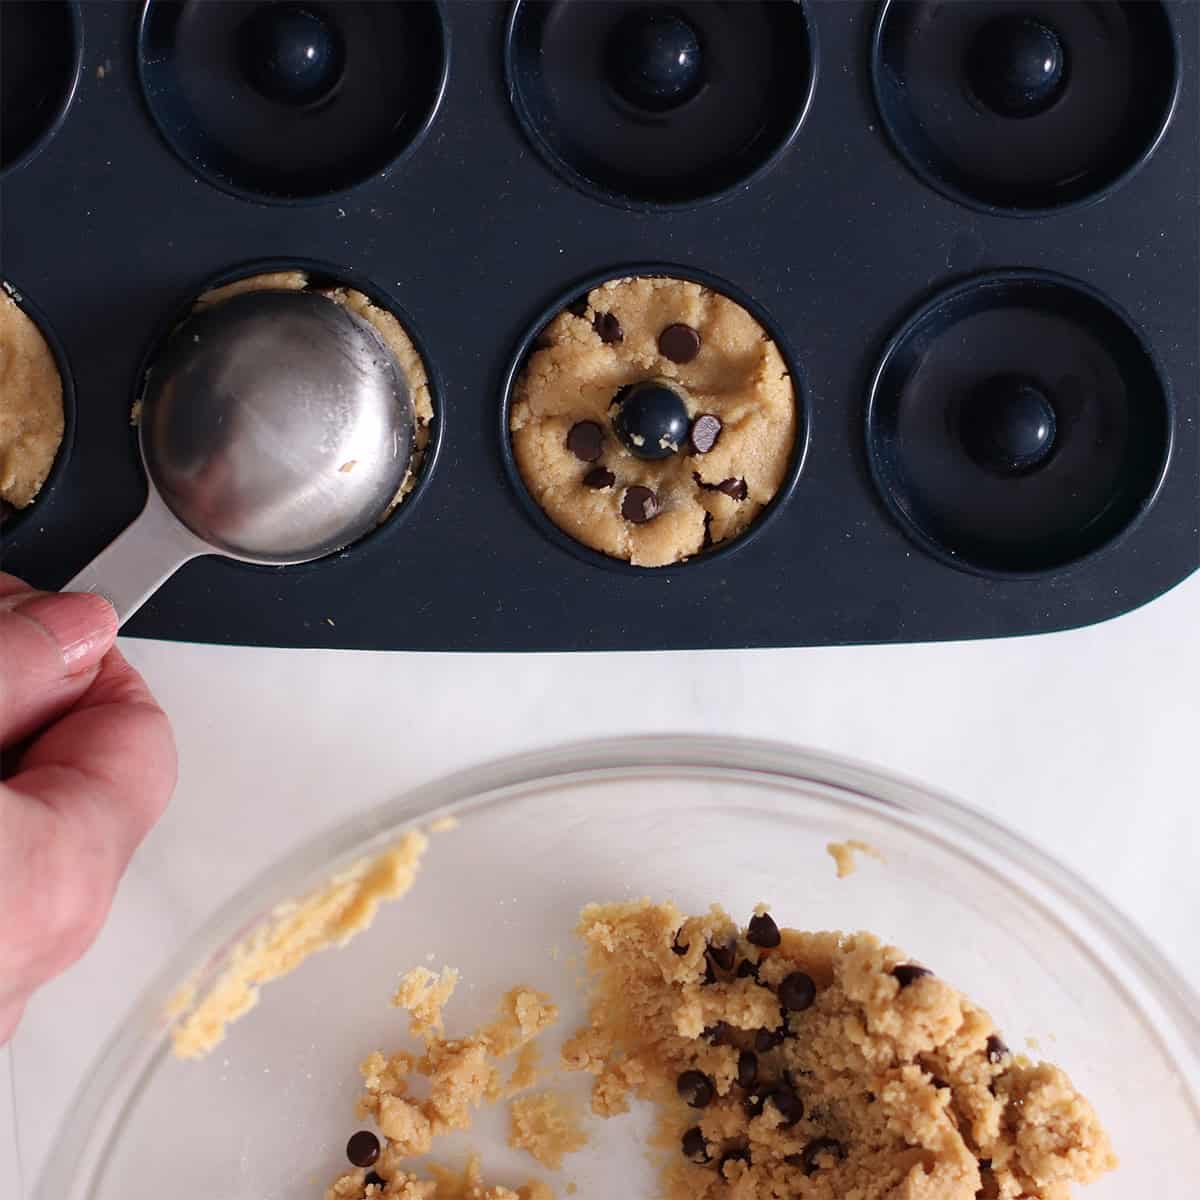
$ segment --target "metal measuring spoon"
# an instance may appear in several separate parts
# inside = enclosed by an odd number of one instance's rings
[[[306,562],[341,549],[375,527],[399,489],[410,461],[415,417],[408,385],[390,349],[368,323],[322,295],[302,292],[265,291],[242,294],[192,314],[178,326],[146,377],[138,440],[150,487],[143,513],[67,585],[67,590],[97,592],[112,601],[122,623],[180,566],[199,555],[216,554],[251,563],[278,565]]]

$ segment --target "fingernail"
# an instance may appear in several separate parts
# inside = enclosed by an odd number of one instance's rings
[[[89,593],[57,593],[40,595],[16,606],[16,611],[40,625],[58,645],[67,670],[72,673],[80,672],[97,664],[112,645],[118,626],[117,616],[111,604],[101,596]]]

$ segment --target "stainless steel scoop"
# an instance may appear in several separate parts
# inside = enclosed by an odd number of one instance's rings
[[[278,565],[306,562],[342,548],[372,529],[399,489],[410,460],[415,417],[408,385],[389,347],[369,324],[319,293],[268,291],[242,294],[192,314],[174,332],[147,376],[139,427],[140,450],[150,486],[145,510],[66,589],[101,593],[113,603],[123,623],[179,566],[200,555],[217,554],[247,562]]]

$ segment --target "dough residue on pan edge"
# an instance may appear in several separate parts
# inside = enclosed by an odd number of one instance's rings
[[[63,438],[65,427],[62,381],[53,355],[36,323],[22,310],[6,286],[0,287],[0,515],[4,503],[21,510],[35,499],[51,470]]]
[[[843,842],[832,842],[827,844],[826,851],[835,861],[837,878],[844,878],[854,873],[858,865],[856,854],[861,853],[882,862],[886,861],[882,852],[864,841],[857,839],[849,839]]]
[[[940,979],[869,934],[781,930],[762,908],[744,930],[719,908],[688,919],[672,905],[644,901],[588,907],[578,928],[588,945],[595,992],[590,1021],[563,1046],[564,1065],[593,1074],[592,1111],[606,1117],[627,1111],[631,1095],[655,1102],[660,1117],[656,1140],[665,1152],[662,1194],[667,1200],[846,1200],[1068,1200],[1071,1182],[1088,1182],[1116,1166],[1116,1157],[1095,1113],[1059,1068],[1011,1054],[987,1013]]]
[[[178,1058],[196,1058],[206,1054],[223,1039],[227,1026],[256,1005],[262,985],[296,969],[309,956],[330,946],[341,946],[370,924],[382,902],[403,896],[413,885],[429,841],[422,833],[409,832],[394,846],[375,857],[362,860],[299,899],[280,905],[227,954],[228,965],[198,998],[193,984],[182,987],[169,1002],[168,1015],[177,1019],[172,1031],[173,1051]]]
[[[341,1174],[326,1191],[326,1200],[456,1200],[549,1200],[554,1195],[547,1185],[536,1180],[515,1191],[504,1187],[484,1188],[476,1162],[471,1162],[464,1177],[430,1166],[431,1179],[421,1178],[408,1160],[429,1153],[436,1138],[471,1127],[474,1110],[509,1094],[532,1057],[530,1050],[541,1033],[557,1019],[558,1011],[545,994],[526,986],[515,986],[502,997],[496,1019],[461,1038],[444,1037],[444,1011],[459,981],[458,971],[444,967],[439,974],[418,966],[402,977],[392,1003],[409,1013],[408,1032],[420,1041],[424,1051],[373,1052],[359,1067],[365,1085],[355,1110],[360,1119],[372,1118],[383,1140],[371,1167],[357,1167]],[[565,1130],[554,1122],[558,1111],[547,1105],[544,1126],[532,1115],[527,1148],[542,1150],[542,1162],[583,1144],[577,1130]],[[507,1086],[502,1083],[498,1063],[514,1055],[519,1056]]]
[[[663,277],[636,277],[610,281],[590,291],[584,305],[559,313],[545,329],[515,385],[509,423],[515,461],[529,493],[558,527],[586,546],[640,566],[660,566],[679,561],[743,534],[777,493],[787,474],[796,438],[795,387],[777,345],[751,314],[730,298],[690,281]],[[710,432],[698,450],[695,437],[667,458],[649,461],[636,457],[613,432],[611,405],[620,388],[652,379],[665,380],[686,392],[689,421],[708,415]],[[625,514],[627,493],[635,487],[654,494],[652,518],[635,520]],[[666,329],[687,330],[699,349],[680,352],[661,340]],[[593,445],[573,450],[567,440],[577,426],[589,426]]]
[[[415,411],[412,458],[404,480],[384,515],[385,520],[416,486],[430,441],[435,417],[427,369],[409,336],[395,315],[373,303],[364,293],[349,287],[313,287],[307,273],[297,270],[264,273],[247,277],[208,291],[196,299],[195,308],[199,310],[247,292],[270,290],[314,290],[343,306],[372,326],[392,352],[408,385]]]

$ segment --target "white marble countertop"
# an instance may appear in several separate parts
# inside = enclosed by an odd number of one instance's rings
[[[124,645],[173,717],[181,754],[181,780],[172,809],[138,854],[98,944],[74,969],[36,996],[9,1051],[0,1050],[0,1196],[28,1195],[81,1074],[145,981],[216,905],[298,841],[417,783],[488,758],[582,737],[653,731],[727,733],[780,739],[858,758],[922,779],[991,812],[1074,866],[1128,913],[1171,957],[1194,986],[1199,986],[1200,820],[1194,765],[1200,718],[1200,574],[1148,607],[1103,626],[1040,638],[940,645],[755,652],[501,657],[233,649],[134,641]]]

